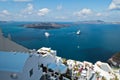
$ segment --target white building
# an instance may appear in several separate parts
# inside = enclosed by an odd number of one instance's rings
[[[40,80],[40,79],[42,75],[42,69],[38,67],[38,59],[39,57],[35,54],[26,53],[14,52],[4,52],[0,51],[0,80]]]
[[[37,51],[39,55],[41,58],[39,58],[39,63],[42,64],[48,68],[54,70],[54,72],[55,72],[62,73],[60,74],[66,73],[67,69],[67,65],[66,67],[62,62],[62,61],[61,57],[56,56],[56,51],[55,50],[51,50],[51,48],[41,47],[43,48],[41,48]]]
[[[52,50],[49,48],[41,47],[43,48],[41,48],[37,51],[41,58],[40,57],[39,62],[45,64],[43,65],[47,67],[49,65],[47,64],[55,63],[56,51]]]

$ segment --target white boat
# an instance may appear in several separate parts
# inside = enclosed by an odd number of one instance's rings
[[[79,44],[77,47],[78,48],[80,48]]]
[[[80,30],[79,29],[76,33],[78,36],[80,34]]]
[[[47,32],[45,32],[45,36],[48,37],[51,35]]]

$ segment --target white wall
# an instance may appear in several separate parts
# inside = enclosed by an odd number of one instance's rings
[[[42,70],[38,68],[38,57],[34,55],[31,57],[29,57],[25,63],[23,70],[24,71],[16,72],[2,71],[0,71],[0,80],[40,80],[40,79],[42,75]],[[15,73],[16,73],[18,77],[17,79],[13,79],[9,76],[11,76],[11,74]],[[32,68],[33,70],[33,74],[30,78],[29,72]],[[16,65],[16,67],[17,67],[17,66]]]
[[[12,79],[11,75],[14,73],[17,74],[18,78],[15,80],[22,80],[21,77],[20,73],[16,72],[12,72],[4,71],[0,71],[0,80],[14,80],[16,79]]]
[[[55,63],[55,59],[56,61],[55,57],[50,54],[51,55],[49,55],[42,57],[42,55],[39,59],[39,64],[41,64],[41,63],[45,65],[46,66],[51,63]]]
[[[27,60],[23,70],[23,75],[22,73],[24,80],[39,80],[41,78],[42,74],[42,70],[39,70],[38,65],[38,58],[40,57],[33,55],[31,58],[30,56],[28,60]],[[33,74],[30,78],[29,72],[32,68],[33,70]]]

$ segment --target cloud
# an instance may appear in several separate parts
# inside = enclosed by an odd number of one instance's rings
[[[10,14],[8,10],[4,10],[0,13],[4,15],[9,15]]]
[[[79,11],[74,13],[74,15],[79,16],[77,17],[86,16],[92,14],[92,10],[87,8],[85,8]]]
[[[103,13],[97,13],[96,16],[98,16],[98,17],[103,15],[101,14]]]
[[[12,0],[15,2],[29,2],[33,0],[31,0]]]
[[[55,17],[55,19],[67,19],[67,17],[63,16],[59,16]]]
[[[120,10],[120,0],[112,0],[111,4],[109,6],[109,10]]]
[[[39,9],[38,13],[36,13],[40,16],[44,16],[50,12],[51,11],[47,8],[42,8],[44,9]]]
[[[24,18],[28,18],[32,16],[34,15],[32,14],[36,11],[34,11],[34,7],[33,4],[29,3],[28,3],[25,8],[19,11],[19,13],[17,12],[13,14],[12,15],[13,18],[18,19]]]
[[[0,20],[6,20],[7,21],[12,19],[14,17],[10,17],[13,15],[7,10],[4,10],[0,11]]]
[[[84,8],[79,11],[73,13],[74,15],[75,17],[76,15],[76,19],[81,19],[88,20],[92,19],[93,20],[98,20],[96,19],[101,20],[107,17],[108,17],[108,12],[103,11],[105,12],[97,12],[87,8]]]
[[[93,14],[100,18],[101,17],[108,17],[110,13],[108,12],[101,12],[103,13],[98,12],[98,13]]]
[[[28,3],[26,8],[23,10],[22,9],[22,14],[32,14],[34,9],[33,5],[30,3]]]
[[[57,10],[61,10],[62,9],[62,5],[58,5],[57,8]]]
[[[14,17],[19,18],[17,17],[21,18],[19,17],[23,18],[26,18],[28,16],[20,14],[16,14]]]

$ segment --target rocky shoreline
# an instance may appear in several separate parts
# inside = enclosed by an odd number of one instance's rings
[[[119,52],[115,54],[108,60],[108,62],[111,66],[118,67],[120,68],[120,52]]]

